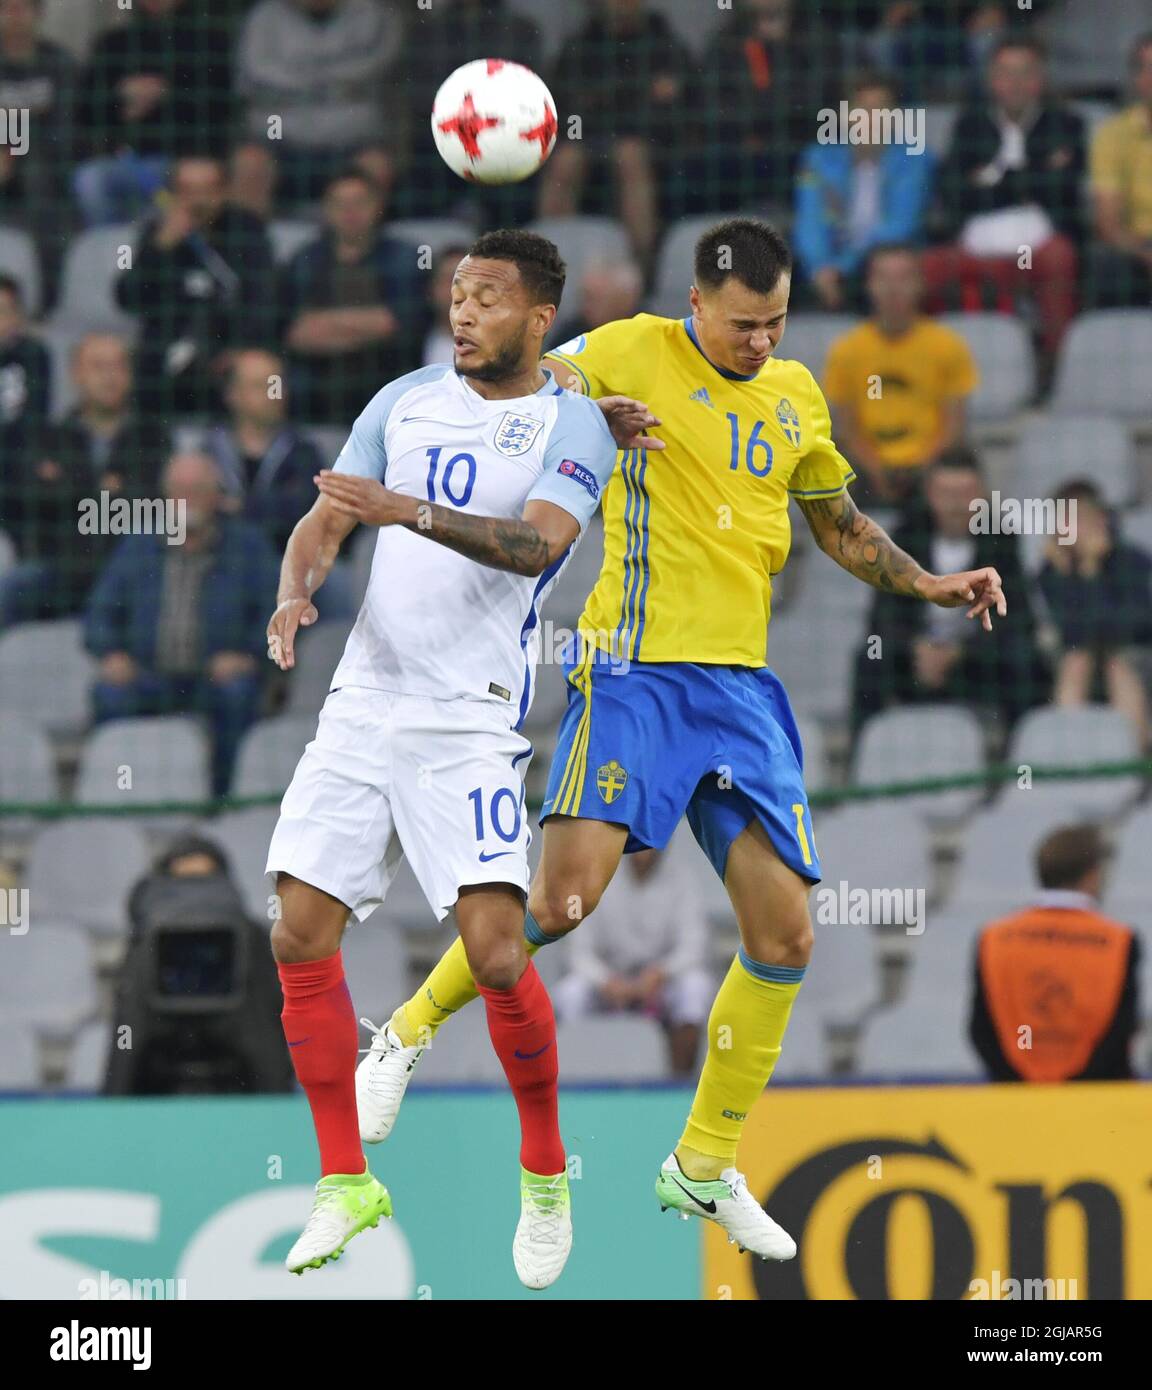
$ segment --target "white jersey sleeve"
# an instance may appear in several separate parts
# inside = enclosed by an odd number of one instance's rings
[[[566,392],[557,398],[558,414],[544,453],[543,471],[529,493],[526,502],[541,500],[555,504],[575,517],[583,531],[599,506],[601,497],[616,462],[617,448],[602,411],[596,403],[582,396]]]
[[[440,363],[418,369],[389,383],[376,394],[357,418],[346,442],[333,467],[333,471],[384,481],[387,469],[386,433],[392,412],[398,402],[414,388],[440,379],[453,372],[452,366]]]

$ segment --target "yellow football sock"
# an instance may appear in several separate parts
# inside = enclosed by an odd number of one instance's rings
[[[471,972],[462,940],[457,937],[413,996],[394,1011],[390,1024],[404,1046],[428,1046],[441,1024],[479,995]],[[533,956],[540,947],[527,940],[525,946],[529,956]]]
[[[771,967],[751,960],[741,948],[717,994],[708,1021],[708,1050],[687,1124],[675,1152],[686,1175],[699,1180],[718,1177],[722,1169],[732,1165],[746,1117],[771,1076],[778,1057],[792,1007],[804,973],[803,968]]]

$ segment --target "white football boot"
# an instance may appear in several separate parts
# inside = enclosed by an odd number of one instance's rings
[[[763,1259],[788,1260],[795,1256],[797,1248],[793,1238],[771,1219],[749,1191],[745,1177],[734,1167],[725,1168],[717,1180],[698,1181],[686,1178],[674,1153],[662,1165],[655,1189],[662,1209],[675,1209],[684,1220],[693,1215],[715,1222],[728,1233],[729,1241]]]
[[[522,1284],[531,1289],[544,1289],[556,1281],[565,1266],[572,1244],[571,1204],[566,1171],[554,1175],[540,1176],[521,1168],[521,1214],[513,1242],[513,1258],[517,1274]]]
[[[389,1023],[380,1029],[368,1019],[360,1019],[361,1024],[373,1031],[373,1039],[367,1053],[356,1068],[355,1083],[360,1135],[365,1143],[373,1144],[381,1142],[391,1134],[414,1067],[425,1049],[420,1046],[405,1047]]]

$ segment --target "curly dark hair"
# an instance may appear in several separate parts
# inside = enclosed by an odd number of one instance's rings
[[[485,232],[468,248],[469,257],[510,261],[518,267],[522,281],[534,302],[559,306],[566,279],[566,267],[555,244],[538,234],[523,230],[502,229]]]

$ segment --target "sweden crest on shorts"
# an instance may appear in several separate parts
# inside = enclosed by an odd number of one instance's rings
[[[512,412],[505,412],[496,430],[494,445],[498,452],[505,456],[513,457],[525,454],[532,446],[543,427],[543,421]]]
[[[623,791],[627,783],[629,774],[616,759],[614,759],[599,767],[597,771],[597,790],[606,804],[611,804]]]
[[[799,445],[801,434],[798,413],[787,398],[782,398],[779,403],[775,412],[776,418],[789,442],[794,446]]]

